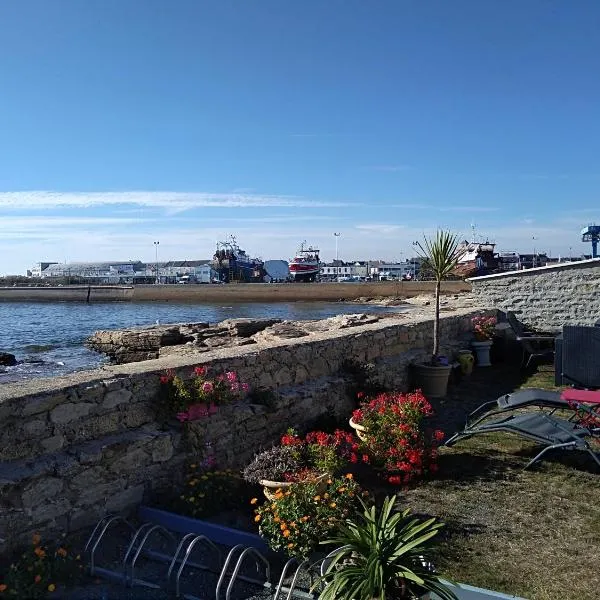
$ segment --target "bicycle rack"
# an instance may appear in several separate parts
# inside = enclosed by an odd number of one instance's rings
[[[186,535],[181,541],[171,562],[167,576],[167,580],[170,580],[171,575],[180,553],[186,540],[191,537],[193,538],[188,544],[185,553],[175,577],[175,593],[176,597],[180,598],[180,581],[181,575],[186,564],[192,567],[209,571],[216,573],[220,571],[211,569],[208,565],[204,565],[200,563],[187,562],[196,543],[202,543],[216,554],[218,567],[222,567],[223,561],[222,553],[219,549],[210,539],[203,535],[196,535],[192,533]]]
[[[138,530],[123,562],[124,569],[127,569],[126,561],[133,547],[135,539],[139,538],[140,533],[146,531],[139,544],[131,561],[130,567],[129,584],[132,588],[135,584],[159,590],[162,586],[158,584],[145,580],[135,578],[135,565],[147,541],[153,533],[161,533],[165,538],[170,538],[175,546],[177,538],[168,530],[160,525],[144,524]],[[146,554],[164,562],[170,562],[170,555],[166,561],[161,556],[162,553],[150,552],[146,551]]]
[[[237,578],[242,564],[246,556],[253,555],[258,573],[260,570],[261,561],[265,568],[266,580],[262,582],[260,580],[256,580],[244,576],[240,576],[241,580],[257,584],[267,589],[272,587],[271,580],[271,569],[269,561],[257,550],[252,547],[247,547],[241,552],[230,579],[226,592],[225,600],[230,600],[231,592],[236,579]],[[216,596],[216,600],[219,600],[219,589],[217,585]],[[225,566],[222,572],[225,573]]]
[[[84,548],[84,555],[89,549],[90,557],[90,575],[93,575],[97,572],[101,572],[111,576],[121,577],[120,573],[104,568],[96,567],[95,560],[96,551],[105,534],[111,525],[121,522],[127,525],[134,533],[135,527],[122,516],[109,514],[101,518],[89,537]]]

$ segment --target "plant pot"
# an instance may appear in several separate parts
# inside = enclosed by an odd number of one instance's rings
[[[284,482],[268,480],[260,480],[259,483],[263,488],[263,492],[266,498],[271,501],[276,500],[276,494],[278,490],[285,491],[293,485],[301,482]],[[327,486],[327,481],[330,476],[328,473],[323,473],[314,480],[317,485],[316,490],[319,494],[324,492]]]
[[[469,350],[460,350],[458,353],[457,360],[460,366],[461,374],[468,376],[472,374],[474,363],[474,358],[473,353]]]
[[[361,440],[365,442],[366,438],[367,428],[362,425],[354,422],[352,418],[350,418],[349,423],[350,427],[351,427],[355,430],[357,437]]]
[[[449,365],[438,365],[416,364],[414,367],[416,387],[421,389],[424,395],[428,398],[440,398],[446,396],[449,378],[452,367]]]
[[[490,357],[490,349],[492,345],[492,340],[487,340],[483,341],[473,341],[471,344],[474,349],[476,354],[477,364],[480,368],[481,367],[491,366]]]

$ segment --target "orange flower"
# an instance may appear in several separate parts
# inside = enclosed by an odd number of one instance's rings
[[[332,508],[334,508],[338,505],[334,502],[333,502],[329,504],[331,505],[329,506]]]
[[[295,545],[294,543],[290,543],[286,546],[289,548],[290,548],[290,549],[294,547]]]
[[[35,576],[34,581],[36,584],[40,582],[42,578],[39,574]]]
[[[39,545],[41,540],[41,536],[37,533],[33,535],[32,542],[34,546],[38,546]]]
[[[255,504],[259,501],[258,500],[257,498],[253,498],[250,500],[250,504],[254,505]]]
[[[55,584],[50,584],[47,589],[48,589],[49,592],[54,592],[56,588]]]
[[[4,592],[5,590],[6,592],[7,586],[6,584],[0,584],[0,593]]]
[[[307,522],[305,521],[309,520],[309,516],[303,516],[302,518],[301,516],[301,521],[303,522]]]
[[[353,479],[353,475],[352,473],[348,473],[345,475],[346,479],[350,479],[349,480]]]
[[[281,519],[279,518],[281,517],[275,516],[274,518],[274,522],[277,523],[279,523]]]
[[[39,546],[38,546],[34,549],[34,553],[40,558],[44,558],[46,555],[45,551]]]
[[[319,500],[320,502],[321,497],[318,495],[317,494],[314,498],[314,500],[318,502]]]
[[[261,519],[261,515],[256,515],[254,519],[255,522],[259,522]]]
[[[290,533],[291,532],[287,529],[285,529],[282,533],[285,538],[289,537]]]
[[[67,556],[67,550],[61,547],[57,550],[57,554],[63,558]]]

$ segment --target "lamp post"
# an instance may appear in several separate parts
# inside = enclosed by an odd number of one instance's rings
[[[413,279],[416,280],[416,264],[415,257],[414,253],[416,252],[416,248],[419,246],[419,242],[413,240],[412,245],[414,247],[413,252],[413,271],[412,276],[413,274]]]
[[[158,267],[158,251],[159,241],[155,241],[153,242],[155,249],[155,274],[156,278],[155,280],[155,284],[159,284],[160,282],[159,272]]]
[[[532,236],[533,243],[533,252],[532,265],[534,269],[536,266],[536,252],[535,241],[539,238],[537,238],[534,236]]]
[[[338,259],[338,238],[340,237],[341,233],[337,232],[334,232],[333,234],[335,238],[335,250],[336,270],[336,274],[337,274],[336,279],[339,283],[339,268],[340,270]]]
[[[570,245],[569,250],[569,261],[572,262],[572,248]]]

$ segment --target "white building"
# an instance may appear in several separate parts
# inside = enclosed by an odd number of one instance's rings
[[[370,271],[373,279],[382,280],[398,280],[409,277],[413,278],[415,274],[415,270],[417,266],[415,262],[405,261],[407,262],[393,263],[380,263],[372,267]]]
[[[340,260],[335,260],[330,263],[326,263],[321,266],[320,271],[321,279],[325,280],[329,280],[342,279],[340,280],[365,279],[369,274],[369,265],[368,261],[345,262]]]

